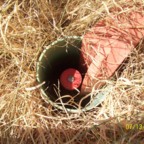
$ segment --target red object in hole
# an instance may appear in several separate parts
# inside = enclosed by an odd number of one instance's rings
[[[81,85],[82,79],[82,77],[79,71],[75,69],[71,68],[68,69],[64,70],[66,71],[63,71],[60,77],[60,82],[63,87],[68,90],[73,90],[77,88]]]

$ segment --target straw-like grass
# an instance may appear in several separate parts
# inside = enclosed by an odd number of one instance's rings
[[[140,125],[141,123],[144,127],[144,53],[143,42],[133,52],[130,56],[121,75],[114,80],[108,80],[113,85],[113,89],[105,101],[103,102],[101,107],[97,107],[85,113],[77,114],[71,114],[62,112],[52,108],[51,104],[47,104],[42,100],[39,88],[29,91],[25,88],[36,86],[36,62],[40,52],[43,50],[44,46],[49,44],[55,40],[64,36],[71,36],[76,35],[81,36],[86,33],[88,29],[100,20],[112,13],[116,15],[120,13],[127,13],[143,7],[144,3],[142,0],[132,0],[128,1],[120,0],[107,0],[103,1],[97,0],[15,0],[1,0],[0,3],[0,144],[48,144],[65,144],[63,143],[72,144],[109,144],[113,143],[120,144],[131,143],[144,144],[144,128],[143,131],[136,128],[132,130],[126,130],[126,124]],[[113,12],[110,8],[119,8],[119,11]]]

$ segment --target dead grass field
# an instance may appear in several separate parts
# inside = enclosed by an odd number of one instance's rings
[[[71,0],[1,0],[0,3],[0,143],[3,144],[73,144],[144,144],[144,130],[140,130],[136,128],[129,130],[126,129],[126,124],[131,124],[135,125],[141,124],[144,126],[144,48],[143,39],[130,56],[125,68],[119,77],[115,80],[109,80],[113,86],[113,90],[102,104],[103,105],[85,113],[77,114],[65,114],[64,112],[53,109],[51,105],[44,102],[41,98],[41,94],[39,89],[28,91],[25,88],[36,86],[36,62],[40,53],[44,48],[44,46],[49,44],[54,41],[65,36],[81,36],[85,34],[89,28],[99,21],[112,13],[117,16],[120,13],[126,13],[137,10],[144,7],[144,0],[133,0],[129,1],[125,0]],[[115,7],[121,10],[118,12],[114,12],[110,10]]]

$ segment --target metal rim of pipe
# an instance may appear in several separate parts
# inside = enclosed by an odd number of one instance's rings
[[[81,109],[74,109],[66,108],[62,106],[60,106],[51,100],[48,96],[43,89],[44,88],[40,88],[42,95],[43,100],[47,103],[49,103],[54,107],[64,111],[65,109],[68,112],[76,113],[88,111],[94,108],[100,104],[106,99],[107,95],[111,92],[112,88],[112,86],[110,85],[106,86],[105,86],[101,89],[96,91],[96,92],[93,97],[93,101],[87,106]],[[41,82],[39,75],[39,71],[41,59],[43,58],[47,50],[51,48],[51,46],[52,46],[56,44],[61,41],[64,41],[66,39],[71,39],[75,40],[77,39],[82,40],[82,37],[74,36],[68,36],[68,37],[60,39],[57,40],[50,44],[51,45],[46,46],[46,47],[40,55],[37,62],[36,67],[36,78],[38,82],[38,83],[42,83]]]

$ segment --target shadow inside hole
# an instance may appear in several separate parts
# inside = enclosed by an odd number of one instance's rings
[[[42,83],[43,81],[47,82],[42,86],[42,88],[44,92],[51,101],[56,103],[61,106],[62,106],[62,102],[66,108],[74,109],[79,107],[80,106],[82,108],[86,106],[90,101],[90,96],[81,95],[80,92],[81,85],[79,86],[77,90],[73,90],[71,91],[67,90],[61,86],[59,79],[62,72],[67,69],[69,68],[73,68],[77,70],[81,73],[83,79],[87,69],[80,64],[80,57],[81,43],[81,39],[79,38],[72,38],[68,39],[60,40],[47,47],[42,54],[39,59],[39,67],[37,71],[38,75],[39,82]]]

